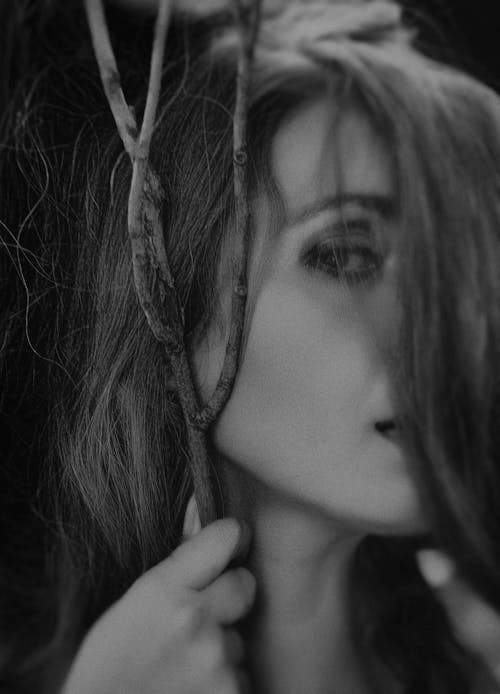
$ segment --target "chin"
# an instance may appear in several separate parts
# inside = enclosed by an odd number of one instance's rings
[[[369,528],[367,534],[371,534],[385,536],[405,536],[420,535],[429,532],[430,528],[426,519],[422,516],[415,515],[410,517],[388,518],[366,524]]]
[[[400,536],[417,535],[429,532],[430,528],[428,518],[413,485],[406,477],[392,480],[384,484],[373,484],[360,495],[349,493],[347,489],[344,494],[333,494],[321,504],[324,512],[328,515],[332,522],[354,532],[365,535],[372,534],[390,536]]]
[[[415,536],[425,534],[429,532],[430,528],[426,520],[423,516],[403,514],[371,514],[361,513],[356,516],[349,514],[349,516],[342,516],[334,512],[330,512],[330,519],[335,526],[344,528],[347,534],[351,533],[362,536],[372,535],[391,537],[400,537]]]

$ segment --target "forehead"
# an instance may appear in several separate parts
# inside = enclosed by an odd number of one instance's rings
[[[330,98],[325,96],[303,106],[292,115],[278,130],[272,145],[272,169],[285,203],[287,216],[291,217],[306,205],[312,204],[319,198],[337,193],[368,193],[376,195],[391,197],[393,193],[393,184],[390,157],[385,145],[365,115],[353,107],[338,111]]]

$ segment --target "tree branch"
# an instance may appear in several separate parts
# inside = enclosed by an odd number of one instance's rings
[[[160,0],[154,33],[148,89],[145,109],[139,139],[139,143],[137,155],[140,158],[149,156],[149,151],[154,125],[160,93],[164,54],[167,33],[170,20],[172,0]]]
[[[214,392],[200,414],[200,421],[203,426],[208,426],[224,406],[230,396],[238,367],[244,323],[247,294],[247,272],[249,244],[250,213],[248,199],[248,177],[247,128],[247,118],[252,62],[260,22],[261,0],[255,0],[249,5],[243,5],[242,0],[232,0],[235,15],[240,36],[237,71],[235,111],[233,121],[233,151],[236,249],[233,259],[231,317],[230,330],[222,370]]]
[[[138,131],[135,118],[126,101],[121,86],[121,82],[108,31],[102,0],[84,0],[87,17],[93,46],[100,72],[102,84],[121,138],[125,149],[132,160],[134,155]]]
[[[139,135],[135,118],[125,99],[106,23],[102,0],[84,0],[93,44],[105,92],[119,133],[133,166],[128,206],[128,231],[131,244],[134,281],[139,301],[153,334],[163,344],[176,380],[177,391],[186,422],[193,486],[203,526],[216,518],[216,508],[211,491],[210,464],[207,455],[207,429],[226,402],[231,392],[237,369],[244,323],[247,289],[247,271],[250,218],[248,200],[246,133],[251,65],[259,25],[261,0],[246,5],[240,0],[233,0],[233,7],[240,36],[233,135],[236,252],[233,261],[233,290],[229,336],[223,367],[215,391],[206,406],[201,410],[184,340],[184,318],[165,250],[161,211],[163,192],[159,179],[149,163],[149,154],[159,98],[165,45],[171,11],[171,0],[160,0],[155,26],[148,91],[141,129]]]

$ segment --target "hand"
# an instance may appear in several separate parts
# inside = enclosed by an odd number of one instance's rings
[[[231,625],[249,612],[255,597],[255,579],[245,568],[225,570],[230,562],[247,551],[250,538],[248,528],[234,519],[227,518],[213,523],[189,538],[168,557],[138,579],[121,599],[111,606],[92,627],[81,645],[63,688],[63,694],[188,694],[239,694],[247,685],[243,672],[237,668],[243,660],[243,644],[240,636]],[[199,525],[196,508],[191,500],[186,517],[184,534],[192,535]]]
[[[443,552],[432,549],[426,549],[417,552],[417,563],[424,578],[433,589],[436,595],[446,609],[451,623],[457,637],[464,646],[479,657],[485,665],[490,677],[490,683],[479,684],[480,688],[476,690],[477,694],[492,694],[500,692],[500,614],[487,604],[458,576],[454,563]]]

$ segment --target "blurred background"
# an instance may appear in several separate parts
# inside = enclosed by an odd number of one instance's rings
[[[437,57],[456,64],[486,82],[500,91],[500,24],[496,19],[496,14],[500,9],[500,0],[398,0],[416,20],[421,31],[424,44],[428,46],[428,52]],[[107,0],[116,6],[150,13],[155,7],[158,0]],[[202,5],[206,0],[198,0]]]
[[[431,53],[449,62],[457,63],[463,68],[481,79],[500,92],[500,24],[496,17],[500,7],[500,0],[402,0],[402,4],[417,18],[424,44],[428,44]]]

